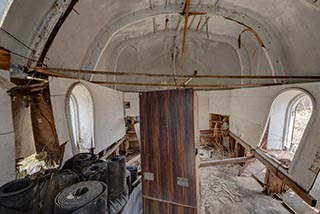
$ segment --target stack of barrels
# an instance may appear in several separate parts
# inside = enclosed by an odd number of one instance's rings
[[[59,171],[49,174],[42,178],[34,179],[27,178],[12,181],[0,187],[0,214],[8,213],[17,214],[28,213],[36,214],[41,213],[58,214],[75,214],[79,213],[84,214],[90,213],[103,214],[107,213],[112,214],[120,213],[127,201],[130,192],[132,188],[132,182],[131,175],[135,176],[136,170],[127,171],[125,156],[116,156],[106,160],[99,160],[97,155],[92,153],[80,153],[65,162],[64,166]]]

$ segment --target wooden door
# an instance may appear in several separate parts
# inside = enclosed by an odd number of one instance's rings
[[[199,184],[197,171],[198,167],[197,163],[196,134],[197,125],[196,120],[197,109],[196,102],[197,98],[192,89],[181,89],[175,90],[140,93],[140,118],[141,140],[141,158],[143,181],[143,206],[145,214],[156,213],[174,214],[181,213],[197,213],[199,196],[198,192]]]

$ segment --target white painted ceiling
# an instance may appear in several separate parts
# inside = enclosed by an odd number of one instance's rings
[[[97,70],[178,74],[191,74],[196,70],[201,74],[234,75],[319,75],[320,55],[320,1],[307,0],[191,0],[190,12],[204,12],[204,16],[189,16],[183,71],[181,64],[181,53],[184,22],[185,18],[181,14],[184,8],[184,0],[79,0],[63,24],[49,49],[45,63],[50,67],[56,67]],[[14,0],[2,27],[33,49],[34,53],[22,46],[2,31],[0,31],[0,45],[10,50],[32,58],[37,58],[53,26],[66,8],[71,0],[36,0],[22,1]],[[173,79],[163,78],[148,78],[118,77],[102,75],[74,75],[80,77],[97,81],[113,81],[163,83],[172,83]],[[240,80],[223,80],[194,79],[191,84],[239,84]],[[246,27],[238,22],[245,24],[255,30],[262,40],[265,48],[261,47],[253,33],[247,31],[241,34],[241,48],[238,47],[238,37]],[[117,89],[127,91],[138,90],[146,90],[146,87],[128,86],[117,86]],[[19,57],[13,57],[13,63],[23,65],[28,61]]]

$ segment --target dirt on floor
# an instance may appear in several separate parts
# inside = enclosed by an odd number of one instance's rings
[[[249,213],[256,214],[290,214],[290,212],[281,205],[281,202],[269,196],[263,195],[261,186],[253,177],[245,177],[237,176],[239,168],[239,165],[235,165],[231,166],[222,166],[202,168],[200,172],[201,176],[201,214],[231,214],[238,213],[245,214]]]
[[[201,214],[232,214],[236,213],[243,214],[288,214],[292,213],[303,214],[313,214],[318,213],[317,210],[312,208],[304,203],[295,193],[290,190],[279,196],[280,200],[279,200],[274,197],[265,195],[262,191],[263,189],[257,180],[264,181],[264,175],[263,171],[264,167],[260,162],[256,160],[243,171],[242,168],[239,164],[234,164],[210,167],[201,168],[200,172],[201,194]],[[201,161],[227,158],[220,152],[208,147],[204,147],[200,149],[200,157]],[[290,206],[289,210],[283,205]],[[242,172],[240,176],[238,172]],[[251,176],[255,174],[255,178]]]

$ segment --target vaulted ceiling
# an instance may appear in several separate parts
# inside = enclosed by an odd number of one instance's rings
[[[50,67],[58,67],[78,69],[132,72],[176,74],[191,74],[196,70],[201,74],[230,75],[319,75],[320,43],[320,1],[304,0],[191,0],[187,28],[185,48],[183,52],[183,35],[186,17],[185,0],[81,0],[77,2],[70,0],[51,0],[45,1],[39,0],[19,1],[15,0],[12,5],[4,22],[2,28],[27,45],[29,49],[19,43],[2,30],[0,32],[0,45],[12,51],[36,60],[45,54],[44,63]],[[174,79],[166,78],[152,78],[122,77],[118,76],[73,74],[74,76],[96,81],[111,81],[165,83],[172,83]],[[235,84],[244,83],[239,80],[231,80],[193,79],[192,84]],[[121,90],[145,90],[145,87],[129,86],[115,86]],[[24,65],[29,61],[20,57],[13,57],[13,64]],[[65,20],[58,30],[54,27],[65,18]],[[254,81],[245,80],[250,84]],[[182,51],[184,54],[182,66]]]

